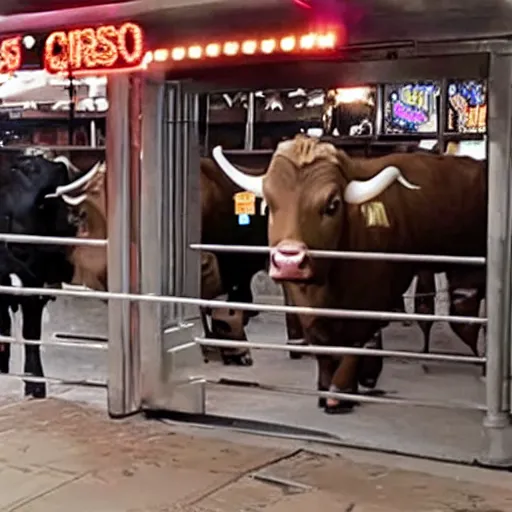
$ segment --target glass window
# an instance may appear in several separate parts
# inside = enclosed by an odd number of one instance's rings
[[[294,89],[268,90],[255,91],[254,149],[274,149],[280,141],[291,138],[301,132],[319,136],[322,136],[322,116],[325,93],[324,89],[309,89],[298,88]]]
[[[327,92],[324,108],[324,115],[323,115],[325,135],[340,136],[369,136],[373,135],[376,110],[376,87],[364,86],[363,87],[343,88],[332,89]]]
[[[244,92],[234,91],[227,91],[209,95],[208,104],[207,148],[205,148],[207,152],[217,145],[221,145],[226,149],[244,149],[245,130],[247,114],[247,104],[248,94]],[[202,145],[206,146],[204,139]]]
[[[438,106],[440,89],[438,84],[433,82],[419,82],[403,84],[387,84],[384,88],[384,134],[436,133],[438,128]]]
[[[487,104],[487,89],[485,81],[450,81],[448,85],[447,98],[447,108],[446,131],[453,133],[486,133]]]

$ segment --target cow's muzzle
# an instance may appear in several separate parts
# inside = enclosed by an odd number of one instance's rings
[[[307,246],[301,242],[291,241],[283,241],[271,249],[270,258],[270,265],[269,276],[275,280],[308,280],[312,278],[311,260],[308,254]]]

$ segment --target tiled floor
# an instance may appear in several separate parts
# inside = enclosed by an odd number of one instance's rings
[[[512,509],[512,475],[437,463],[408,460],[408,469],[387,455],[365,454],[366,460],[347,452],[316,451],[314,446],[303,448],[281,441],[278,446],[269,444],[266,440],[238,435],[229,440],[208,437],[196,430],[186,433],[172,429],[165,424],[136,417],[121,421],[108,419],[103,412],[90,406],[81,406],[58,398],[42,401],[16,402],[0,406],[0,510],[15,512],[154,512],[177,511],[204,512],[309,512],[317,507],[324,511],[343,512],[508,512]]]

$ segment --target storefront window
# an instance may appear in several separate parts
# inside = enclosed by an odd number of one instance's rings
[[[448,83],[447,100],[447,110],[446,131],[453,133],[486,133],[487,106],[487,88],[485,82],[481,81],[452,81]]]
[[[384,134],[392,134],[436,133],[438,128],[438,106],[440,89],[439,84],[431,82],[419,82],[404,84],[387,84],[384,89],[385,104],[384,109]]]
[[[376,109],[376,89],[373,87],[355,87],[353,88],[340,88],[329,90],[326,96],[323,118],[324,122],[324,130],[326,135],[339,136],[350,136],[357,137],[373,135]]]

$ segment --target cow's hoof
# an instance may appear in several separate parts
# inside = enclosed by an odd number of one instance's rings
[[[37,399],[46,399],[46,386],[44,383],[26,382],[25,385],[25,396],[30,397]]]
[[[358,402],[346,401],[340,401],[335,405],[325,405],[324,410],[326,414],[334,415],[339,414],[346,414],[352,412],[355,406],[360,404]]]
[[[359,384],[364,387],[369,389],[373,389],[376,387],[378,379],[374,378],[362,378],[360,379],[359,380]]]
[[[300,352],[289,352],[289,358],[293,360],[297,360],[302,359],[302,358],[304,354]]]
[[[253,361],[250,353],[245,353],[243,354],[225,355],[222,357],[224,365],[242,366],[245,367],[253,365]]]

